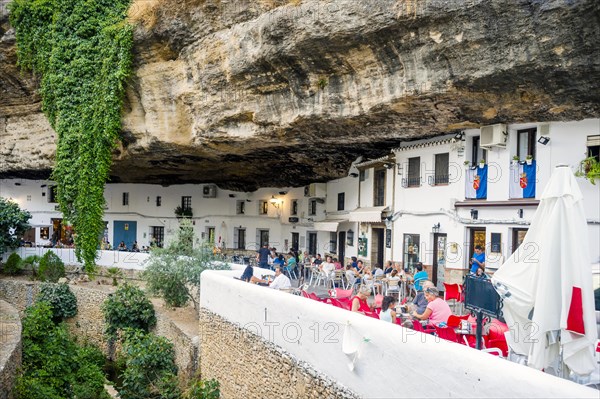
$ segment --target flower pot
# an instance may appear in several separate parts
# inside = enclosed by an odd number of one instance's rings
[[[526,159],[526,161],[525,161],[527,165],[532,165],[533,161],[533,159]]]
[[[484,168],[485,164],[486,163],[479,163],[479,168]]]

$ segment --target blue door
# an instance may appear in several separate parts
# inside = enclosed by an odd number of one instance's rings
[[[116,249],[121,241],[124,241],[128,249],[131,250],[133,244],[137,239],[137,221],[114,221],[113,248]]]

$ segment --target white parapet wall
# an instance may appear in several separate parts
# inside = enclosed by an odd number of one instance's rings
[[[124,269],[139,270],[143,270],[145,263],[149,256],[148,253],[120,251],[113,251],[99,250],[97,253],[99,257],[96,261],[97,266],[110,267],[118,267]],[[46,252],[51,251],[60,257],[65,265],[81,265],[82,263],[77,261],[75,254],[75,250],[71,248],[55,248],[33,247],[19,247],[14,251],[23,258],[33,255],[43,256]],[[3,261],[7,261],[6,260],[10,253],[3,254]]]
[[[233,278],[242,275],[237,267],[230,271],[204,271],[201,278],[201,307],[275,344],[297,359],[311,365],[315,370],[324,374],[361,396],[369,398],[394,397],[535,397],[539,398],[556,397],[598,398],[598,391],[544,373],[461,345],[448,342],[438,338],[301,297],[240,281]],[[358,353],[352,372],[350,365],[354,357],[343,353],[342,348],[345,329],[360,340]],[[263,271],[255,268],[255,275]]]

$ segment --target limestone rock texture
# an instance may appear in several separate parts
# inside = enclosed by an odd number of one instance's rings
[[[134,0],[128,14],[135,27],[135,74],[130,81],[123,112],[122,141],[115,152],[112,182],[172,183],[214,182],[221,187],[249,191],[261,186],[297,186],[344,176],[356,156],[381,157],[401,141],[434,136],[467,128],[496,123],[573,120],[600,116],[600,2],[593,0]],[[53,165],[55,135],[42,113],[36,78],[16,67],[14,30],[9,26],[5,0],[0,0],[0,177],[32,177],[48,174]]]

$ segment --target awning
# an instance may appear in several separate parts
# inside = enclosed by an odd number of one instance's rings
[[[348,222],[348,219],[326,219],[322,221],[314,222],[313,225],[314,229],[321,231],[337,232],[339,223]]]
[[[364,207],[358,208],[354,210],[349,213],[349,221],[354,222],[366,222],[377,223],[382,222],[382,213],[388,210],[388,207],[382,206],[377,207]]]

